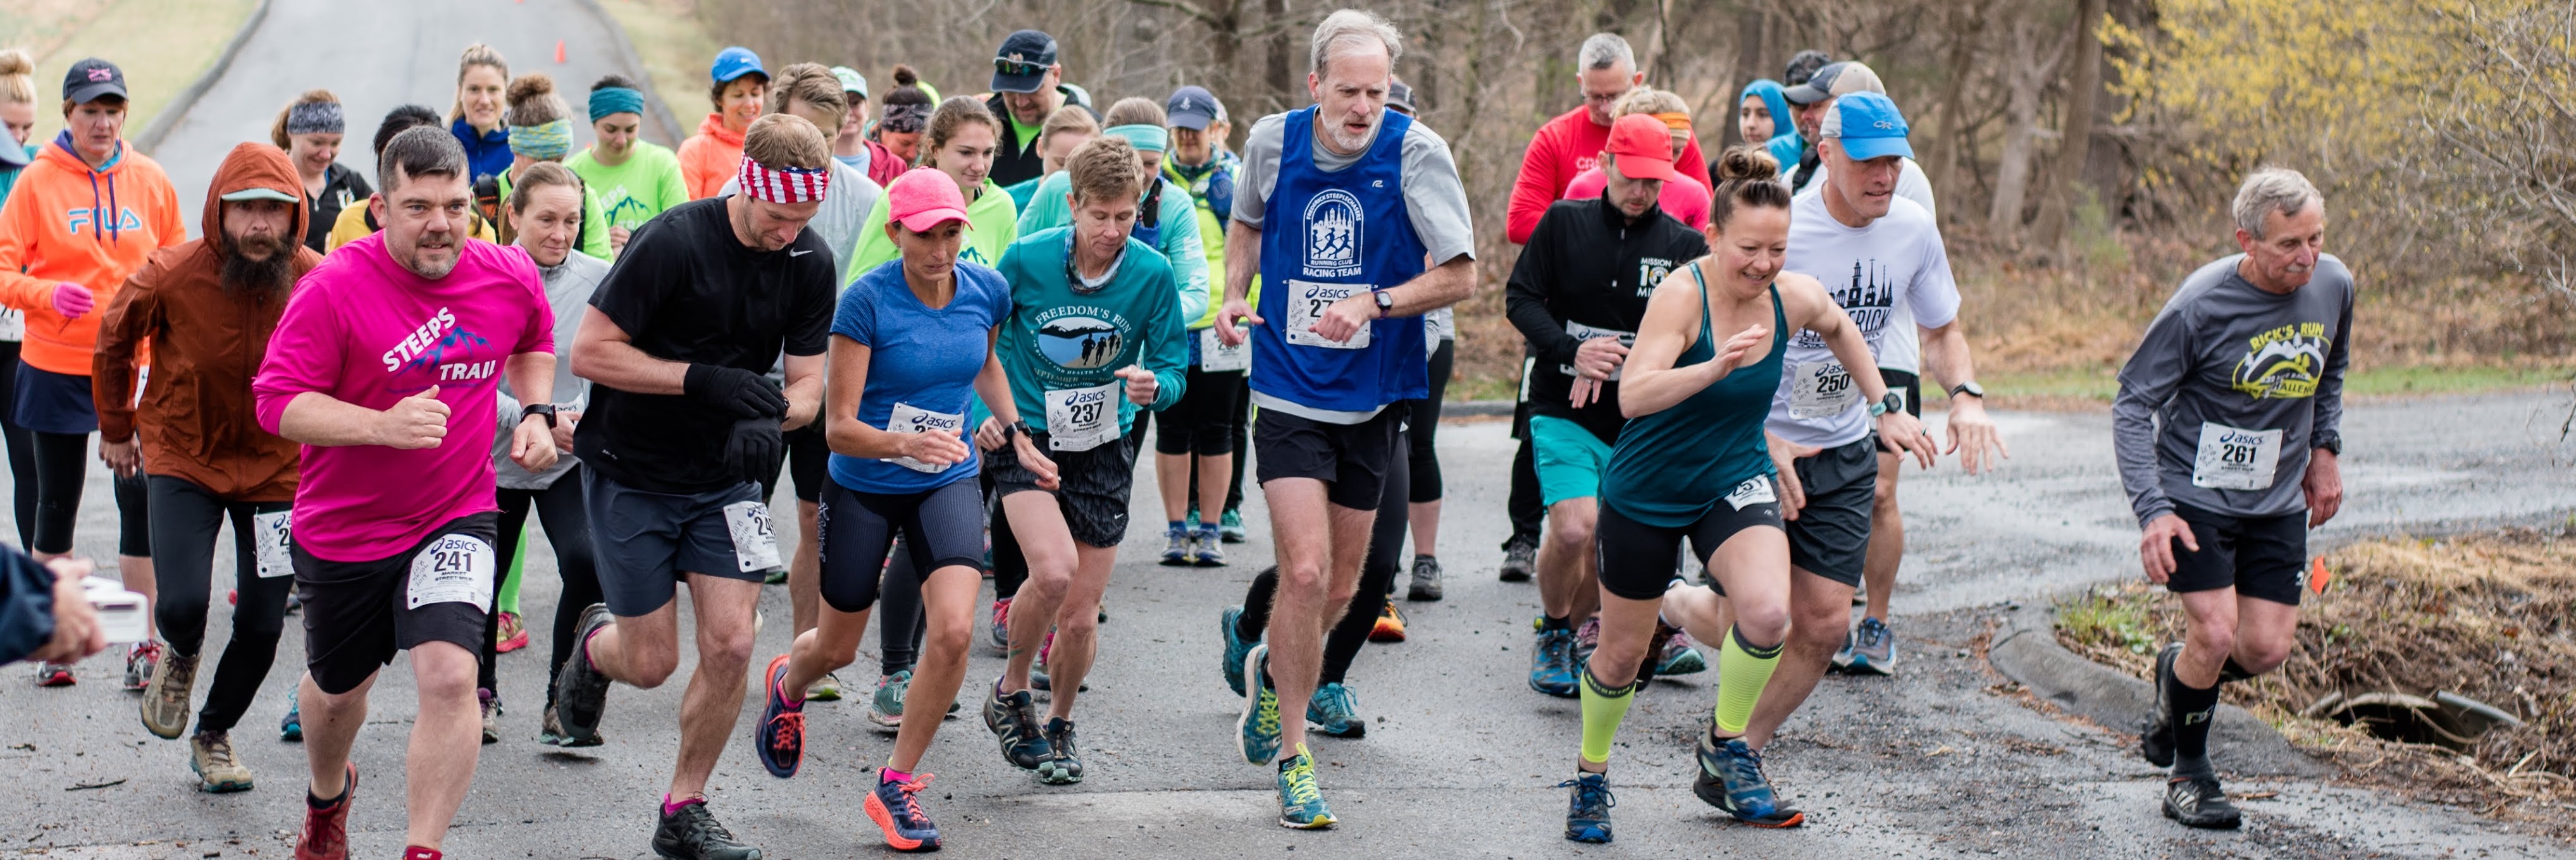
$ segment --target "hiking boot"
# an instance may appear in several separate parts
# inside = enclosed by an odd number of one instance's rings
[[[159,662],[148,684],[140,704],[141,722],[152,734],[165,739],[176,739],[184,732],[188,722],[194,677],[201,655],[183,655],[172,652]]]
[[[1407,594],[1407,600],[1425,602],[1441,600],[1444,594],[1441,581],[1442,569],[1436,557],[1417,554],[1413,561],[1410,583]]]
[[[225,731],[203,731],[189,738],[191,755],[190,768],[200,779],[200,790],[209,793],[225,793],[247,791],[253,788],[253,773],[238,759]]]

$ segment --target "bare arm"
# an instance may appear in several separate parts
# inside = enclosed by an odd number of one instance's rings
[[[575,374],[598,384],[637,394],[679,395],[684,393],[688,364],[651,357],[633,345],[631,335],[596,307],[589,307],[579,328],[571,356]]]
[[[1680,354],[1694,342],[1703,307],[1697,285],[1679,270],[1659,284],[1650,298],[1635,341],[1625,361],[1619,401],[1623,415],[1631,420],[1665,410],[1721,379],[1727,369],[1721,362],[1706,362],[1682,368],[1673,367]]]
[[[798,356],[788,355],[783,360],[786,385],[783,392],[788,404],[781,426],[781,430],[795,430],[812,423],[822,406],[824,355]],[[851,404],[855,407],[856,400],[850,400]]]
[[[1988,450],[1997,456],[2008,457],[2009,453],[1985,410],[1982,396],[1963,394],[1949,398],[1949,447],[1944,453],[1959,452],[1963,469],[1972,475],[1994,466]],[[1950,324],[1922,329],[1922,358],[1924,367],[1944,389],[1975,378],[1968,342],[1958,320],[1953,320]]]
[[[537,417],[523,415],[514,425],[510,456],[515,463],[533,473],[552,467],[558,456],[553,423]],[[512,390],[526,393],[532,403],[550,403],[556,356],[549,352],[526,352],[513,355],[507,361],[505,373]],[[555,423],[560,423],[563,417],[557,416]]]
[[[347,403],[320,392],[308,391],[297,394],[282,411],[279,421],[279,435],[309,446],[326,447],[377,445],[407,449],[435,447],[445,437],[449,408],[436,399],[436,386],[397,402],[392,409],[379,411]]]
[[[1262,324],[1265,320],[1255,315],[1248,298],[1252,280],[1258,274],[1262,228],[1231,219],[1228,223],[1225,281],[1225,295],[1215,323],[1220,342],[1228,346],[1238,345],[1248,340],[1249,332],[1240,325],[1244,322],[1255,325]]]

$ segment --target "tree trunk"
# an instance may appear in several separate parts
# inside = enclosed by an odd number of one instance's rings
[[[1775,42],[1770,39],[1771,13],[1749,4],[1740,9],[1736,15],[1738,40],[1733,80],[1729,81],[1725,91],[1726,109],[1719,119],[1724,128],[1720,139],[1731,144],[1758,144],[1762,142],[1744,140],[1736,118],[1741,110],[1741,101],[1737,97],[1745,85],[1776,73],[1767,70],[1776,58],[1768,55],[1766,50]],[[1775,136],[1793,122],[1787,117],[1773,117]],[[1706,153],[1714,160],[1719,153]],[[1784,172],[1796,165],[1783,165]]]
[[[2079,182],[2087,162],[2093,135],[2095,107],[2101,88],[2102,45],[2097,32],[2105,13],[2105,0],[2079,0],[2074,37],[2076,48],[2075,64],[2068,89],[2059,151],[2052,165],[2052,192],[2043,203],[2032,234],[2042,248],[2055,248],[2064,237],[2074,203],[2084,192]]]
[[[1296,96],[1302,88],[1291,70],[1300,66],[1296,61],[1296,37],[1291,28],[1284,26],[1290,17],[1286,0],[1263,0],[1263,24],[1277,28],[1267,38],[1267,60],[1261,82],[1260,94],[1253,102],[1257,110],[1235,122],[1236,126],[1248,132],[1252,120],[1270,113],[1282,112],[1304,102]]]
[[[1939,108],[1941,114],[1939,131],[1934,140],[1929,179],[1937,196],[1958,200],[1960,189],[1954,177],[1963,152],[1973,152],[1972,142],[1964,138],[1967,83],[1975,73],[1973,62],[1983,30],[1983,2],[1972,2],[1953,7],[1948,35],[1951,42],[1948,60],[1948,74]]]

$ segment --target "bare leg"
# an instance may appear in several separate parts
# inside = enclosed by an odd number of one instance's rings
[[[1437,557],[1437,541],[1442,500],[1436,499],[1428,502],[1412,503],[1407,507],[1413,544],[1413,554]]]
[[[1190,456],[1186,454],[1163,454],[1158,452],[1153,455],[1158,489],[1166,521],[1181,521],[1185,519],[1188,505],[1189,481],[1191,467]]]
[[[1353,596],[1366,550],[1374,512],[1329,504],[1324,483],[1310,478],[1277,478],[1261,485],[1270,508],[1280,563],[1277,591],[1268,629],[1270,675],[1281,707],[1281,757],[1293,756],[1305,739],[1305,703],[1311,699],[1320,677],[1324,632],[1337,621]]]
[[[1232,454],[1198,456],[1198,495],[1200,499],[1222,499],[1229,490],[1234,458]],[[1203,525],[1216,526],[1223,506],[1212,506],[1202,503],[1201,520]]]
[[[469,789],[479,759],[481,723],[476,691],[480,654],[448,642],[428,642],[410,650],[420,704],[410,736],[406,760],[407,844],[438,849]]]
[[[1567,618],[1578,624],[1596,611],[1599,605],[1597,575],[1593,539],[1598,510],[1596,498],[1585,497],[1561,500],[1548,508],[1548,527],[1538,555],[1538,578],[1543,609],[1550,617]]]
[[[1790,580],[1790,628],[1782,657],[1764,690],[1744,735],[1747,745],[1759,751],[1812,692],[1848,632],[1850,602],[1854,588],[1792,566]]]
[[[789,564],[788,586],[791,602],[791,617],[794,633],[800,635],[816,627],[818,610],[822,607],[819,591],[820,570],[818,524],[819,503],[800,500],[796,504],[799,541]],[[844,661],[833,668],[848,664]]]
[[[971,567],[956,566],[936,569],[922,584],[927,633],[907,698],[907,712],[930,715],[924,719],[903,721],[888,765],[899,771],[914,772],[934,737],[948,706],[955,701],[966,671],[968,654],[974,631],[974,611],[981,584],[980,572]]]
[[[756,632],[755,615],[761,583],[688,572],[687,579],[696,618],[699,659],[684,696],[680,717],[681,737],[680,750],[669,792],[673,799],[703,795],[707,781],[736,723],[743,705],[747,672]]]
[[[1066,601],[1080,558],[1055,495],[1041,491],[1020,491],[1003,497],[1004,512],[1027,560],[1028,576],[1014,599],[1009,621],[1007,661],[1000,688],[1005,694],[1029,689],[1029,671],[1048,633],[1058,621],[1059,609]],[[1054,690],[1068,689],[1063,683],[1050,683]]]
[[[1897,487],[1902,461],[1896,454],[1882,452],[1877,454],[1878,466],[1870,536],[1864,560],[1864,583],[1866,587],[1865,617],[1886,620],[1889,616],[1891,599],[1905,546],[1904,525],[1898,509]]]
[[[157,584],[154,564],[149,557],[120,555],[118,559],[120,577],[123,587],[146,598],[146,606],[158,607]],[[157,621],[153,612],[144,612],[147,623],[147,636],[158,636]]]
[[[1621,688],[1633,683],[1656,629],[1656,618],[1663,600],[1632,600],[1605,592],[1599,596],[1601,626],[1598,646],[1590,656],[1586,670],[1606,688]],[[1579,770],[1592,773],[1606,773],[1608,761],[1589,761],[1579,751],[1576,765]]]
[[[301,678],[298,689],[300,716],[310,772],[310,793],[319,798],[339,798],[347,788],[347,766],[355,738],[364,722],[368,708],[367,696],[377,676],[373,674],[352,690],[337,694],[322,693],[308,672]]]
[[[589,638],[586,648],[590,663],[598,670],[613,679],[641,689],[653,689],[663,684],[676,669],[679,655],[676,617],[677,597],[644,616],[618,618]]]
[[[815,627],[795,636],[791,646],[789,667],[782,686],[791,694],[801,698],[806,687],[827,674],[854,662],[872,610],[845,613],[825,605],[818,605]]]
[[[2217,684],[2225,662],[2232,658],[2249,673],[2260,674],[2272,670],[2285,660],[2294,643],[2296,607],[2237,594],[2234,588],[2180,594],[2188,618],[2184,649],[2174,665],[2175,678],[2190,687],[2205,689]]]
[[[1055,611],[1056,644],[1049,656],[1051,687],[1049,717],[1069,719],[1083,680],[1096,659],[1099,607],[1115,563],[1116,547],[1096,547],[1076,542],[1078,562],[1068,589]]]

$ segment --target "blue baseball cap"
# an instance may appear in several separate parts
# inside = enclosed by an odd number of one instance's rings
[[[749,74],[759,74],[765,79],[770,77],[757,54],[745,47],[733,46],[724,49],[717,55],[711,67],[711,76],[714,82],[727,83]]]
[[[1170,126],[1195,130],[1204,130],[1221,115],[1222,109],[1210,91],[1195,85],[1188,85],[1176,89],[1166,101],[1165,108]]]
[[[1846,154],[1854,160],[1866,160],[1888,156],[1914,157],[1914,152],[1907,141],[1908,125],[1900,111],[1887,96],[1872,92],[1857,92],[1836,97],[1822,122],[1819,131],[1821,138],[1837,140]]]

